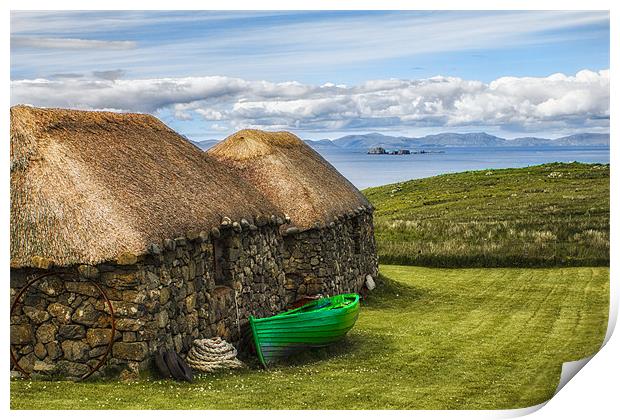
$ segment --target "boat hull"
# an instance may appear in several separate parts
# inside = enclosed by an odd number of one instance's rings
[[[308,348],[327,346],[341,340],[354,325],[359,315],[359,296],[354,294],[348,294],[322,299],[333,306],[335,301],[340,303],[333,308],[327,307],[321,308],[319,303],[317,309],[304,311],[304,307],[268,318],[257,319],[250,316],[250,323],[258,356],[262,364],[266,367],[277,360],[285,358],[295,353]],[[311,307],[317,303],[311,303],[305,306]]]

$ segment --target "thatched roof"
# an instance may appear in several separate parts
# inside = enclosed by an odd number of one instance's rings
[[[302,229],[311,228],[318,222],[322,225],[333,221],[335,217],[364,206],[370,205],[363,195],[344,177],[336,169],[298,137],[288,132],[268,132],[257,130],[241,130],[222,141],[207,152],[211,156],[237,169],[239,174],[262,191],[269,200],[292,218],[292,224]]]
[[[60,266],[82,263],[92,264],[113,259],[126,252],[141,256],[150,243],[161,243],[164,238],[174,238],[187,232],[219,225],[223,215],[238,220],[243,217],[275,214],[282,215],[259,191],[235,175],[233,171],[201,151],[151,115],[45,109],[18,106],[11,108],[11,267],[33,266],[33,260],[46,259]]]

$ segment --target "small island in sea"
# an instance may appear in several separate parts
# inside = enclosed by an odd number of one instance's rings
[[[382,147],[372,147],[368,150],[367,154],[384,155],[398,155],[421,154],[427,154],[431,153],[434,154],[441,153],[445,153],[445,151],[429,151],[425,150],[415,151],[411,151],[408,149],[404,149],[388,150]]]

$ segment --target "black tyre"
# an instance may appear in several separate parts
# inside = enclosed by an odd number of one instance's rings
[[[164,354],[164,360],[173,378],[180,381],[191,381],[193,378],[188,376],[186,371],[181,367],[180,359],[175,351],[165,351]],[[186,365],[185,365],[188,369],[190,368]]]
[[[181,369],[183,373],[184,380],[191,382],[193,381],[193,371],[191,367],[185,362],[181,356],[177,355],[177,359],[179,366]]]
[[[155,355],[155,364],[158,371],[160,375],[163,379],[167,379],[172,377],[171,373],[165,362],[164,357],[164,353],[166,352],[161,349],[159,349]]]

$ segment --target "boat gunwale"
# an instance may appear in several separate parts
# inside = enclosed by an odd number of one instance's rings
[[[338,295],[336,296],[354,297],[352,302],[340,308],[329,308],[331,307],[319,308],[315,311],[303,312],[297,312],[306,307],[316,304],[316,301],[310,302],[298,308],[269,317],[261,318],[255,318],[250,316],[255,323],[259,323],[271,321],[295,319],[295,318],[305,316],[309,318],[322,316],[328,313],[335,315],[340,315],[344,312],[353,310],[359,303],[360,295],[351,293],[352,294],[346,294]],[[330,299],[333,297],[328,297],[324,299]]]

